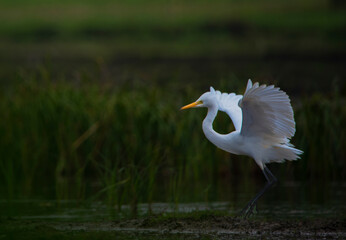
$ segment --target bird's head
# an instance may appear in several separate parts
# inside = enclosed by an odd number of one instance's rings
[[[217,105],[215,91],[213,87],[210,87],[210,91],[203,94],[194,102],[192,103],[182,107],[181,110],[190,108],[201,107],[206,107],[208,108]]]

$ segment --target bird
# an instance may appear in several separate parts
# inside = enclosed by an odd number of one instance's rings
[[[180,108],[183,109],[205,107],[209,110],[202,124],[203,131],[207,139],[217,147],[227,152],[238,155],[244,155],[253,158],[263,173],[267,181],[263,189],[256,194],[241,211],[240,215],[247,218],[254,214],[255,206],[257,212],[257,201],[263,194],[277,182],[277,178],[272,173],[266,165],[275,162],[281,163],[287,160],[297,160],[303,152],[293,146],[290,142],[295,133],[295,126],[294,115],[290,100],[287,94],[279,88],[272,85],[268,86],[264,84],[254,83],[249,78],[244,95],[238,95],[234,93],[222,93],[210,86],[210,91],[203,94],[194,102]],[[213,129],[213,123],[219,110],[229,115],[233,123],[235,130],[227,134],[220,134]]]

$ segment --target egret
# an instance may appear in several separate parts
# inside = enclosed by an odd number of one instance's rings
[[[234,93],[221,93],[210,86],[210,91],[203,94],[194,102],[181,108],[185,109],[199,107],[206,107],[208,111],[207,115],[203,121],[202,128],[207,139],[219,148],[230,153],[240,155],[245,155],[253,158],[262,171],[267,181],[266,185],[254,198],[250,200],[240,213],[245,217],[251,216],[254,212],[254,208],[257,204],[257,200],[271,187],[277,182],[277,178],[271,173],[266,164],[274,162],[283,162],[286,160],[297,160],[303,152],[297,149],[290,143],[290,138],[295,134],[295,124],[293,112],[289,97],[285,92],[274,86],[259,85],[259,83],[252,84],[252,80],[248,80],[247,86],[244,95],[237,95]],[[233,132],[226,134],[217,133],[213,128],[213,122],[216,117],[219,110],[228,114],[232,121],[235,128]]]

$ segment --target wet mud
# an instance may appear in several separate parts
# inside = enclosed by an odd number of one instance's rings
[[[147,233],[167,235],[174,234],[182,234],[198,236],[209,236],[216,239],[223,239],[241,237],[271,237],[279,239],[295,238],[314,239],[333,239],[338,238],[342,239],[346,238],[346,220],[334,219],[326,219],[282,220],[250,219],[245,219],[233,217],[215,216],[211,215],[198,218],[177,218],[159,219],[155,217],[108,222],[69,223],[49,224],[50,227],[60,231],[101,231],[112,232],[116,231],[123,232],[128,232]]]

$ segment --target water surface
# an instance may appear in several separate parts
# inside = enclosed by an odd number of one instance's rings
[[[98,201],[52,200],[35,199],[19,200],[0,200],[1,215],[0,228],[4,231],[3,237],[15,237],[21,233],[28,232],[26,239],[34,239],[39,235],[44,235],[52,239],[63,234],[72,233],[76,240],[87,237],[103,237],[110,239],[116,235],[120,239],[128,239],[135,236],[139,239],[198,239],[202,238],[209,239],[255,239],[261,236],[276,239],[297,239],[298,233],[300,237],[308,239],[312,238],[317,239],[346,237],[345,222],[346,207],[344,203],[346,190],[346,183],[340,183],[328,184],[328,188],[321,188],[319,193],[321,198],[317,200],[310,196],[305,198],[295,193],[305,190],[302,184],[285,183],[278,186],[279,190],[274,189],[258,201],[258,214],[247,220],[236,217],[251,195],[247,192],[239,195],[238,199],[234,202],[230,201],[214,202],[163,203],[138,204],[138,214],[133,217],[130,205],[122,205],[120,209],[110,206]],[[292,198],[288,198],[279,196],[280,192],[292,193]]]

